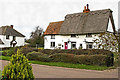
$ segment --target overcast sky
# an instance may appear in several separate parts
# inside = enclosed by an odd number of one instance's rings
[[[31,30],[32,32],[36,26],[39,26],[43,28],[44,30],[45,31],[50,22],[53,22],[60,21],[64,20],[65,15],[68,14],[76,13],[84,11],[83,10],[85,5],[88,4],[91,11],[96,10],[106,9],[110,8],[113,12],[113,16],[116,28],[118,28],[118,2],[119,0],[86,0],[0,0],[0,26],[10,25],[14,25],[14,28],[23,34],[28,38],[29,38]]]

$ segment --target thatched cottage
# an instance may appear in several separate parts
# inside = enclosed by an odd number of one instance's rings
[[[25,38],[25,36],[13,28],[13,25],[9,26],[4,26],[0,27],[0,48],[12,47],[19,46],[24,46]]]
[[[108,9],[92,11],[90,11],[89,7],[87,4],[87,9],[85,5],[83,12],[79,13],[69,14],[65,16],[65,20],[63,21],[55,22],[51,22],[47,28],[44,34],[44,49],[78,49],[80,48],[85,49],[96,48],[96,44],[93,43],[93,40],[98,37],[99,34],[105,32],[115,32],[115,28],[114,21],[112,13],[112,10]]]

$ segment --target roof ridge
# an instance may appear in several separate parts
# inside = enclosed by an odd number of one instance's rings
[[[108,11],[113,12],[109,7],[108,9],[104,9],[98,10],[90,11],[87,13],[81,12],[68,14],[66,16],[77,14],[86,14],[94,12],[103,11],[110,10]]]
[[[63,22],[65,21],[58,21],[54,22],[49,22],[52,23],[56,23]]]

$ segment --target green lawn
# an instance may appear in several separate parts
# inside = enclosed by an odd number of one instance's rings
[[[83,69],[96,70],[104,70],[109,69],[109,67],[103,66],[96,66],[90,65],[76,64],[69,63],[57,62],[47,62],[33,61],[29,61],[30,63],[35,64],[39,64],[43,65],[54,66],[63,67],[72,68]],[[0,58],[0,59],[5,60],[10,60],[11,57],[7,56],[2,56],[2,58]]]
[[[1,80],[2,76],[2,71],[0,69],[0,80]]]

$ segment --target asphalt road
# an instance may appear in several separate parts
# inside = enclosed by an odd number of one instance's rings
[[[33,71],[35,78],[118,78],[118,73],[117,69],[108,70],[102,71],[90,70],[80,69],[66,68],[61,67],[49,66],[36,64],[32,64]],[[10,61],[0,60],[0,69],[3,70],[4,66],[8,64],[9,62]]]

